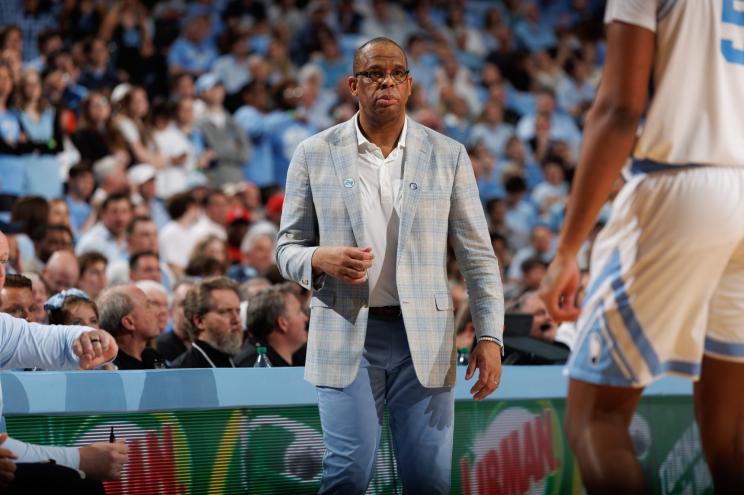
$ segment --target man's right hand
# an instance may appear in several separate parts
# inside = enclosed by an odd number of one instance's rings
[[[11,452],[10,450],[0,447],[0,491],[4,491],[15,478],[16,464],[10,459],[16,459],[16,455]],[[0,446],[8,437],[8,433],[2,433],[0,436]]]
[[[351,284],[361,284],[365,282],[367,278],[367,271],[372,265],[374,258],[371,247],[362,248],[339,246],[325,246],[317,248],[314,253],[311,261],[314,275],[324,273],[330,276]]]
[[[87,478],[103,481],[120,479],[123,467],[128,461],[128,448],[126,444],[123,440],[119,440],[113,443],[101,442],[91,444],[80,448],[80,469],[85,473]]]

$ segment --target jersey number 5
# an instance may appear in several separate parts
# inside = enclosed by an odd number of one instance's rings
[[[744,26],[744,2],[733,0],[723,0],[722,17],[722,22],[739,26]],[[738,64],[744,65],[744,50],[735,48],[733,40],[729,39],[721,39],[720,45],[720,49],[724,57],[728,62]],[[735,4],[739,2],[740,10],[737,10]]]

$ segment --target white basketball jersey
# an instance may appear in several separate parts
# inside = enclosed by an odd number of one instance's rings
[[[604,22],[619,21],[643,27],[656,33],[656,50],[652,75],[650,100],[640,135],[633,152],[634,159],[677,165],[700,164],[731,166],[744,166],[744,0],[608,0]]]

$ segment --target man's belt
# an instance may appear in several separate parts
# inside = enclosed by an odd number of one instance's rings
[[[379,307],[369,307],[369,317],[379,319],[392,319],[401,317],[402,315],[401,306],[383,306]]]

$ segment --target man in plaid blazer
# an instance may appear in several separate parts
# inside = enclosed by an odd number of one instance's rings
[[[388,406],[399,475],[407,493],[449,493],[454,409],[455,347],[452,304],[446,272],[447,246],[450,239],[468,287],[469,300],[478,340],[466,374],[469,379],[478,367],[480,377],[471,392],[480,400],[497,388],[501,372],[501,340],[503,328],[503,295],[497,262],[491,246],[471,164],[463,145],[407,119],[404,108],[412,87],[404,51],[390,39],[376,38],[362,45],[354,55],[354,76],[348,78],[350,89],[359,100],[360,111],[353,119],[313,136],[299,145],[290,164],[276,256],[281,274],[313,291],[305,378],[318,387],[320,413],[326,447],[320,493],[364,493],[371,478],[385,402]]]

